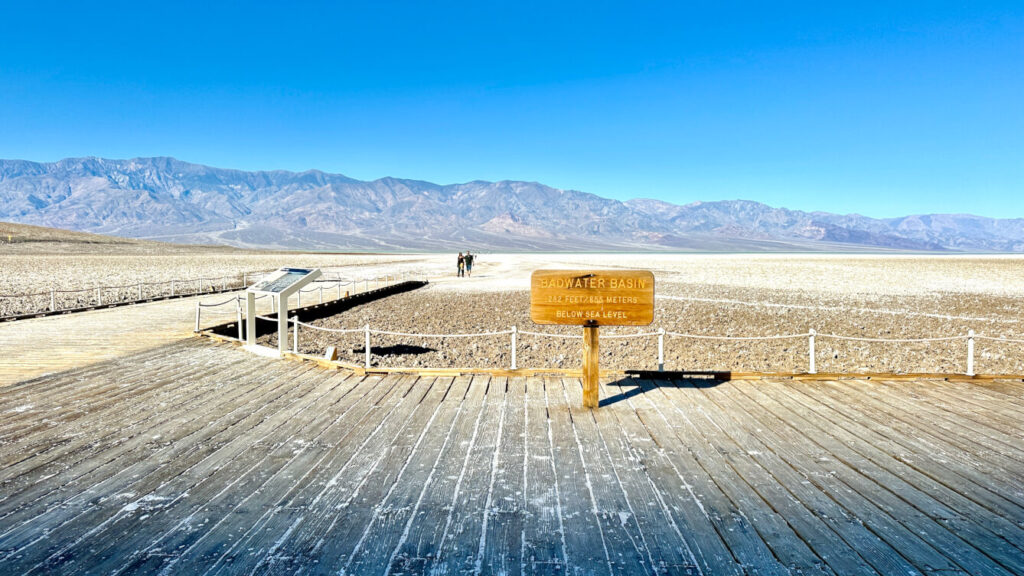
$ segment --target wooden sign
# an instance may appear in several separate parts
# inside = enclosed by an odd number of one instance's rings
[[[650,271],[636,270],[596,270],[582,271],[552,270],[537,270],[531,276],[531,320],[538,324],[603,326],[650,325],[654,316],[654,276]]]
[[[537,270],[531,276],[531,320],[539,324],[581,325],[584,331],[582,372],[583,404],[585,408],[599,408],[599,326],[648,325],[654,320],[654,277],[650,271],[632,270],[591,270],[587,271]]]

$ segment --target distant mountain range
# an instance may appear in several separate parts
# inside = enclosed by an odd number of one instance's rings
[[[242,247],[386,251],[417,250],[537,250],[570,251],[625,250],[741,251],[894,250],[1024,252],[1024,219],[995,219],[969,215],[917,215],[888,219],[783,209],[743,200],[677,205],[647,198],[622,202],[582,192],[556,189],[538,183],[511,181],[439,185],[422,181],[387,178],[367,182],[325,172],[245,171],[214,168],[162,157],[120,160],[78,158],[49,163],[0,159],[0,220],[97,233],[184,243],[219,243]]]

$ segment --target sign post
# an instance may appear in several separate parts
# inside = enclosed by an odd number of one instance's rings
[[[650,271],[632,270],[538,270],[531,275],[531,320],[536,324],[578,325],[583,327],[583,404],[585,408],[597,408],[599,404],[599,326],[650,325],[654,320],[654,277]]]

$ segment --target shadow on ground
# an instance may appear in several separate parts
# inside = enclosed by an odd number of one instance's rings
[[[599,406],[608,406],[663,387],[672,388],[690,388],[694,389],[713,388],[731,379],[731,372],[667,372],[645,371],[626,371],[628,376],[606,384],[611,388],[619,388],[619,393],[600,400]]]

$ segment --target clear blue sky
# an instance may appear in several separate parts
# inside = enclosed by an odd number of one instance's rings
[[[679,203],[742,198],[795,209],[852,212],[881,217],[924,212],[960,212],[1024,218],[1024,2],[587,2],[581,3],[527,2],[205,2],[62,3],[10,1],[0,12],[0,157],[50,161],[71,156],[131,157],[164,155],[215,166],[245,169],[319,169],[365,179],[393,176],[449,183],[473,180],[531,180],[615,198],[651,197]]]

